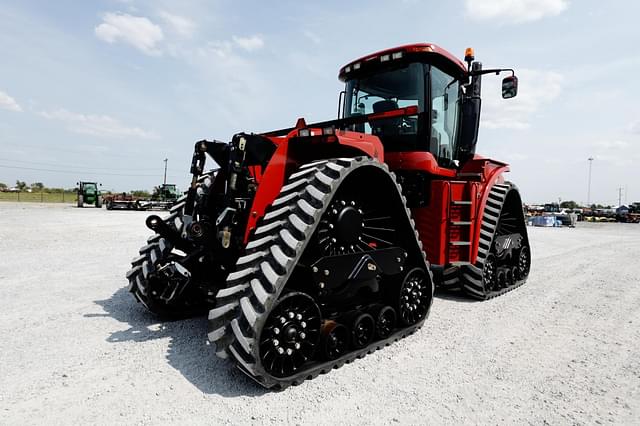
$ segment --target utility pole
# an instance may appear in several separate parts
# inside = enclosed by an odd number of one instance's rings
[[[623,187],[619,187],[618,189],[619,195],[619,199],[618,206],[619,208],[622,204],[621,205],[622,195],[622,191]]]
[[[164,175],[163,184],[166,185],[167,168],[168,159],[165,158],[164,161],[165,165],[164,170]]]
[[[590,201],[591,183],[592,163],[594,159],[593,157],[589,157],[588,159],[589,163],[589,167],[588,184],[588,190],[587,203],[587,207],[590,207],[591,205]]]

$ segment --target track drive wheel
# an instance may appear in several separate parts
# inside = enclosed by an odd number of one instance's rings
[[[293,374],[312,358],[317,348],[320,336],[321,322],[321,311],[313,299],[303,292],[291,292],[281,298],[270,314],[263,328],[260,338],[260,353],[262,364],[269,373],[276,377],[285,377]]]

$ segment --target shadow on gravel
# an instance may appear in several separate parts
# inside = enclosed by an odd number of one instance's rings
[[[127,330],[113,332],[106,340],[112,343],[133,341],[140,342],[166,338],[170,339],[169,348],[166,357],[170,365],[178,371],[202,392],[209,394],[218,394],[225,397],[244,396],[259,396],[268,392],[228,363],[216,357],[213,346],[206,343],[207,319],[203,317],[181,320],[163,320],[146,311],[142,305],[136,302],[126,288],[121,288],[115,292],[111,298],[94,302],[105,310],[106,314],[86,314],[88,318],[109,316],[130,326]]]
[[[468,303],[476,303],[481,301],[472,298],[466,295],[461,291],[436,289],[434,296],[435,297],[440,299],[453,301],[457,302]]]

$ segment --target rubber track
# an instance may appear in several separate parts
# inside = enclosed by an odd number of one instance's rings
[[[326,208],[342,182],[352,171],[360,167],[376,167],[388,174],[396,186],[399,197],[405,206],[405,214],[414,231],[416,248],[422,255],[423,267],[429,274],[433,289],[433,278],[420,242],[400,187],[386,165],[368,158],[347,158],[332,160],[324,160],[304,165],[296,173],[292,174],[246,247],[246,254],[237,261],[237,271],[229,275],[226,288],[220,290],[216,297],[216,308],[209,312],[209,340],[216,345],[216,354],[222,358],[232,358],[240,369],[262,385],[269,388],[283,388],[315,377],[382,347],[413,332],[423,324],[424,320],[413,326],[399,330],[387,339],[374,343],[366,348],[349,353],[334,361],[319,364],[288,378],[275,378],[264,371],[258,357],[259,346],[256,341],[267,318],[304,250]]]
[[[467,265],[461,268],[460,279],[462,289],[471,297],[481,300],[486,300],[494,298],[506,293],[519,287],[526,282],[526,278],[518,281],[508,287],[485,294],[482,282],[482,273],[484,266],[484,262],[491,249],[495,236],[505,199],[510,191],[517,191],[516,186],[508,181],[503,184],[495,184],[490,190],[483,214],[477,258],[474,265]],[[525,234],[524,242],[528,241]],[[527,226],[523,224],[525,231]]]
[[[173,245],[166,239],[157,233],[148,238],[146,245],[139,249],[139,255],[132,260],[132,268],[125,274],[128,281],[128,289],[140,303],[142,303],[148,310],[157,314],[171,314],[168,310],[169,306],[163,303],[159,305],[153,302],[148,292],[149,284],[149,277],[156,273],[157,266],[163,262],[173,249]],[[180,231],[182,227],[182,218],[186,195],[178,199],[176,203],[170,210],[168,215],[162,219],[166,223],[174,229]],[[201,176],[198,180],[198,198],[207,193],[213,181],[212,173],[208,173]]]

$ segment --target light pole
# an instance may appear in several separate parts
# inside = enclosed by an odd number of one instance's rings
[[[588,159],[589,163],[589,167],[588,184],[588,190],[587,203],[587,207],[589,207],[591,206],[590,199],[591,183],[592,163],[594,159],[593,157],[589,157]]]

